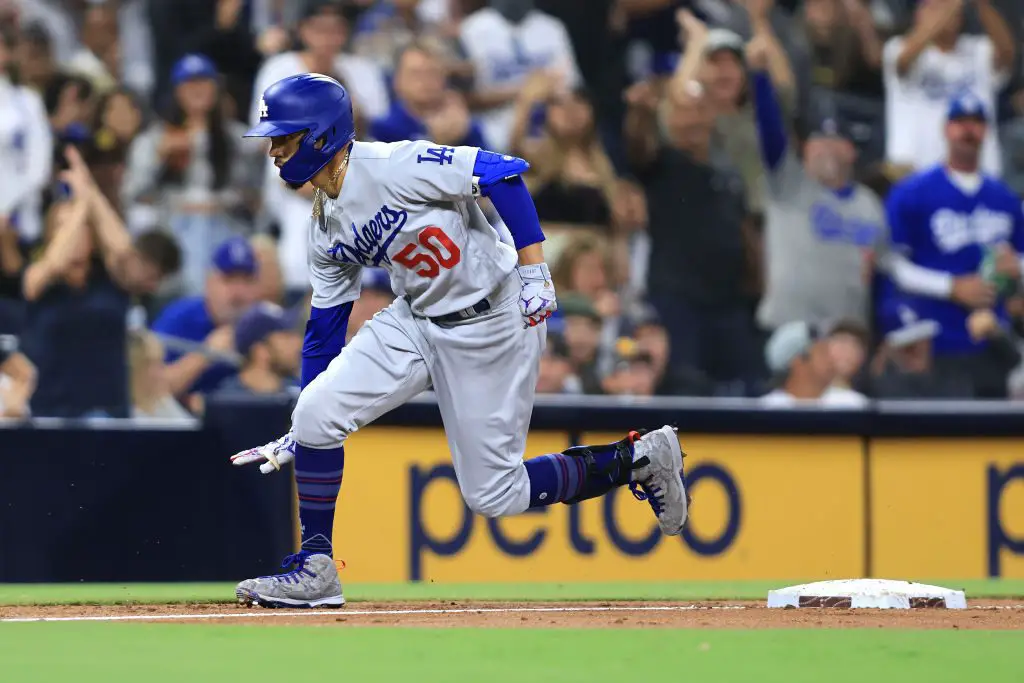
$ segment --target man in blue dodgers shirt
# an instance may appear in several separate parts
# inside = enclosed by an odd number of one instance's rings
[[[945,164],[921,171],[893,187],[886,205],[894,250],[886,256],[886,267],[897,287],[913,297],[913,305],[922,317],[937,321],[942,328],[934,343],[936,371],[947,369],[967,372],[975,381],[975,395],[985,398],[1006,397],[1006,369],[993,362],[993,354],[983,353],[989,341],[974,341],[966,323],[973,312],[992,310],[1000,321],[1006,321],[1003,291],[997,291],[991,280],[980,273],[982,263],[990,249],[994,255],[994,276],[1014,285],[1020,281],[1022,272],[1021,253],[1024,249],[1024,216],[1021,201],[1003,182],[979,173],[979,159],[990,116],[979,97],[965,92],[950,102],[945,130],[949,151]]]
[[[447,87],[445,66],[432,47],[425,43],[412,43],[398,54],[393,82],[394,96],[389,113],[373,120],[370,127],[370,135],[380,142],[395,142],[407,140],[430,140],[440,144],[485,147],[481,127],[476,120],[472,119],[462,96]]]

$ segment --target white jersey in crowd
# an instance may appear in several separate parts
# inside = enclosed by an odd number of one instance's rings
[[[857,409],[866,407],[868,403],[867,397],[851,389],[831,386],[817,399],[806,400],[798,399],[781,388],[773,391],[761,397],[761,402],[763,406],[770,408],[814,407],[844,409]]]
[[[533,10],[517,25],[510,22],[495,9],[484,8],[470,14],[460,25],[460,40],[475,70],[475,86],[481,90],[522,84],[530,73],[539,69],[550,69],[564,73],[567,87],[574,88],[582,82],[570,39],[562,22],[553,16]],[[514,103],[482,113],[481,120],[485,138],[494,150],[508,150],[514,117]]]
[[[473,174],[478,148],[440,146],[424,141],[392,143],[354,142],[340,196],[326,202],[321,215],[308,221],[309,258],[314,307],[326,308],[357,299],[363,266],[380,266],[388,270],[395,295],[407,298],[414,316],[437,317],[470,307],[492,294],[517,264],[517,254],[506,227],[491,227],[475,200],[479,193]]]
[[[279,174],[272,161],[267,160],[264,188],[264,203],[271,218],[280,226],[279,256],[284,284],[291,289],[304,289],[308,287],[308,274],[306,260],[306,235],[312,204],[310,200],[287,188],[280,179]],[[326,74],[338,78],[348,87],[356,112],[368,119],[385,115],[389,109],[389,99],[382,71],[373,61],[354,55],[338,55],[335,60],[335,74]],[[263,64],[256,78],[253,92],[254,96],[249,119],[253,125],[258,124],[260,103],[265,90],[279,80],[309,71],[298,52],[288,52],[270,58]]]
[[[0,75],[0,165],[4,170],[4,177],[0,185],[0,218],[11,217],[23,239],[34,240],[40,237],[42,228],[41,211],[42,192],[49,180],[52,168],[53,142],[45,107],[40,97],[29,89],[13,85]]]
[[[911,165],[918,170],[943,162],[947,153],[944,128],[950,100],[967,90],[974,93],[984,104],[991,118],[995,116],[997,95],[1008,79],[1009,73],[997,71],[994,62],[994,45],[987,36],[961,35],[953,51],[946,53],[930,44],[922,51],[904,77],[897,75],[896,61],[904,45],[904,37],[891,38],[885,45],[883,55],[884,82],[886,95],[886,157],[889,162]],[[981,166],[983,171],[998,177],[1002,173],[996,126],[990,125],[982,149]]]

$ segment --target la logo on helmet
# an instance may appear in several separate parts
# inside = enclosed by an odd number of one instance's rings
[[[266,119],[269,115],[268,108],[265,99],[261,98],[259,115],[261,119]]]

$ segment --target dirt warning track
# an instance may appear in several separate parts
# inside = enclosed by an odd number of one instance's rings
[[[896,628],[925,629],[1024,629],[1024,600],[972,600],[966,610],[931,609],[891,610],[813,608],[791,609],[768,609],[761,601],[531,603],[503,602],[355,602],[337,610],[274,610],[241,607],[235,604],[157,605],[132,604],[107,606],[83,605],[0,607],[0,622],[58,621],[63,622],[155,622],[225,624],[329,626],[341,627],[386,626],[489,628],[722,628],[738,629],[777,628]]]

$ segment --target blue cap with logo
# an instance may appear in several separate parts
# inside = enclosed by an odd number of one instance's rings
[[[191,80],[202,79],[219,79],[219,73],[215,63],[207,56],[200,54],[187,54],[174,64],[171,71],[171,82],[174,87]]]
[[[947,120],[952,121],[965,118],[971,118],[980,120],[986,122],[988,121],[988,114],[984,103],[978,96],[971,92],[965,91],[950,100],[947,113]]]
[[[268,302],[262,302],[255,305],[244,313],[237,322],[235,328],[235,341],[237,352],[247,356],[253,345],[264,340],[271,334],[275,332],[290,331],[295,328],[296,320],[293,314],[279,306]]]
[[[238,274],[255,275],[258,271],[258,262],[254,249],[246,239],[241,237],[232,237],[221,243],[214,252],[212,260],[213,267],[224,274]]]
[[[880,312],[880,321],[886,343],[894,347],[902,347],[928,339],[932,339],[940,333],[942,327],[936,320],[921,319],[917,312],[909,302],[903,299],[894,299],[883,305]]]

